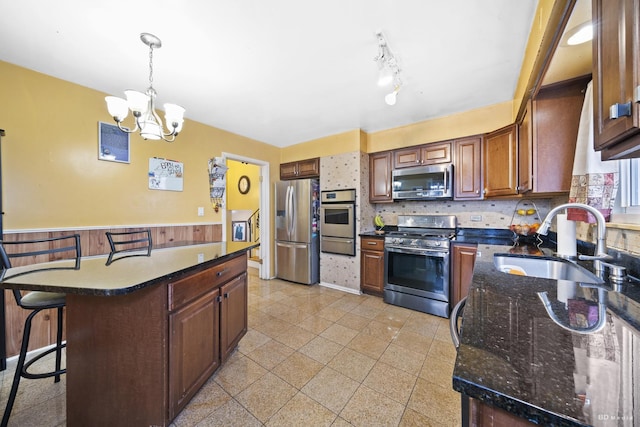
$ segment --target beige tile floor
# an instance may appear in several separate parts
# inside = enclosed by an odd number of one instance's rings
[[[460,426],[459,394],[451,389],[451,378],[456,352],[450,340],[447,320],[383,303],[380,297],[349,294],[316,285],[311,287],[278,280],[262,281],[251,271],[249,282],[249,330],[230,359],[214,374],[171,425],[177,427],[202,426]],[[65,378],[59,383],[55,385],[52,380],[22,380],[9,426],[65,426]],[[4,408],[13,375],[11,362],[8,370],[1,373],[0,405]]]

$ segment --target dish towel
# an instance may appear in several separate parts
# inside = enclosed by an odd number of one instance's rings
[[[599,210],[609,222],[619,183],[619,160],[602,161],[600,153],[594,150],[593,107],[592,82],[588,82],[579,124],[569,198],[569,202],[574,202],[586,204]],[[567,209],[567,220],[582,221],[590,223],[596,223],[595,217],[590,213],[581,209]]]

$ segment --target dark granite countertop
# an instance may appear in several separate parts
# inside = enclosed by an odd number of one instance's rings
[[[637,386],[640,382],[640,284],[626,282],[615,292],[607,282],[601,289],[578,283],[512,275],[498,271],[493,263],[494,254],[503,252],[518,256],[553,255],[554,244],[549,240],[540,245],[510,243],[497,236],[480,237],[462,233],[458,240],[478,242],[478,254],[472,284],[464,311],[460,344],[453,374],[453,388],[457,391],[541,425],[568,426],[595,426],[636,425],[640,419],[640,391]],[[553,310],[563,324],[595,323],[599,301],[606,306],[606,322],[600,331],[588,334],[569,331],[555,323],[547,313],[537,293],[547,291]],[[630,272],[637,272],[636,258],[629,266]],[[591,263],[579,263],[590,269]]]
[[[71,262],[59,261],[12,268],[7,271],[5,278],[0,284],[0,288],[56,292],[74,294],[107,296],[127,294],[184,273],[211,266],[245,252],[260,245],[253,242],[217,242],[213,243],[191,242],[180,242],[182,246],[166,245],[161,248],[154,247],[150,256],[135,256],[116,258],[109,266],[105,265],[108,255],[82,258],[78,270],[68,268],[64,269],[46,268],[72,266]]]

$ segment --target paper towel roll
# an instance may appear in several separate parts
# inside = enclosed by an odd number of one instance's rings
[[[576,230],[576,223],[567,219],[567,214],[557,214],[557,251],[558,255],[567,256],[577,256]]]

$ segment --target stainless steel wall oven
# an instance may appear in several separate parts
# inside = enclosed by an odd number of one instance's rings
[[[322,252],[348,255],[355,256],[355,189],[342,190],[321,191],[321,219],[320,223],[321,249]]]
[[[450,242],[455,236],[457,221],[455,216],[427,215],[398,216],[398,232],[388,232],[385,238],[385,256],[384,273],[385,277],[384,302],[444,317],[449,317],[450,285]]]

